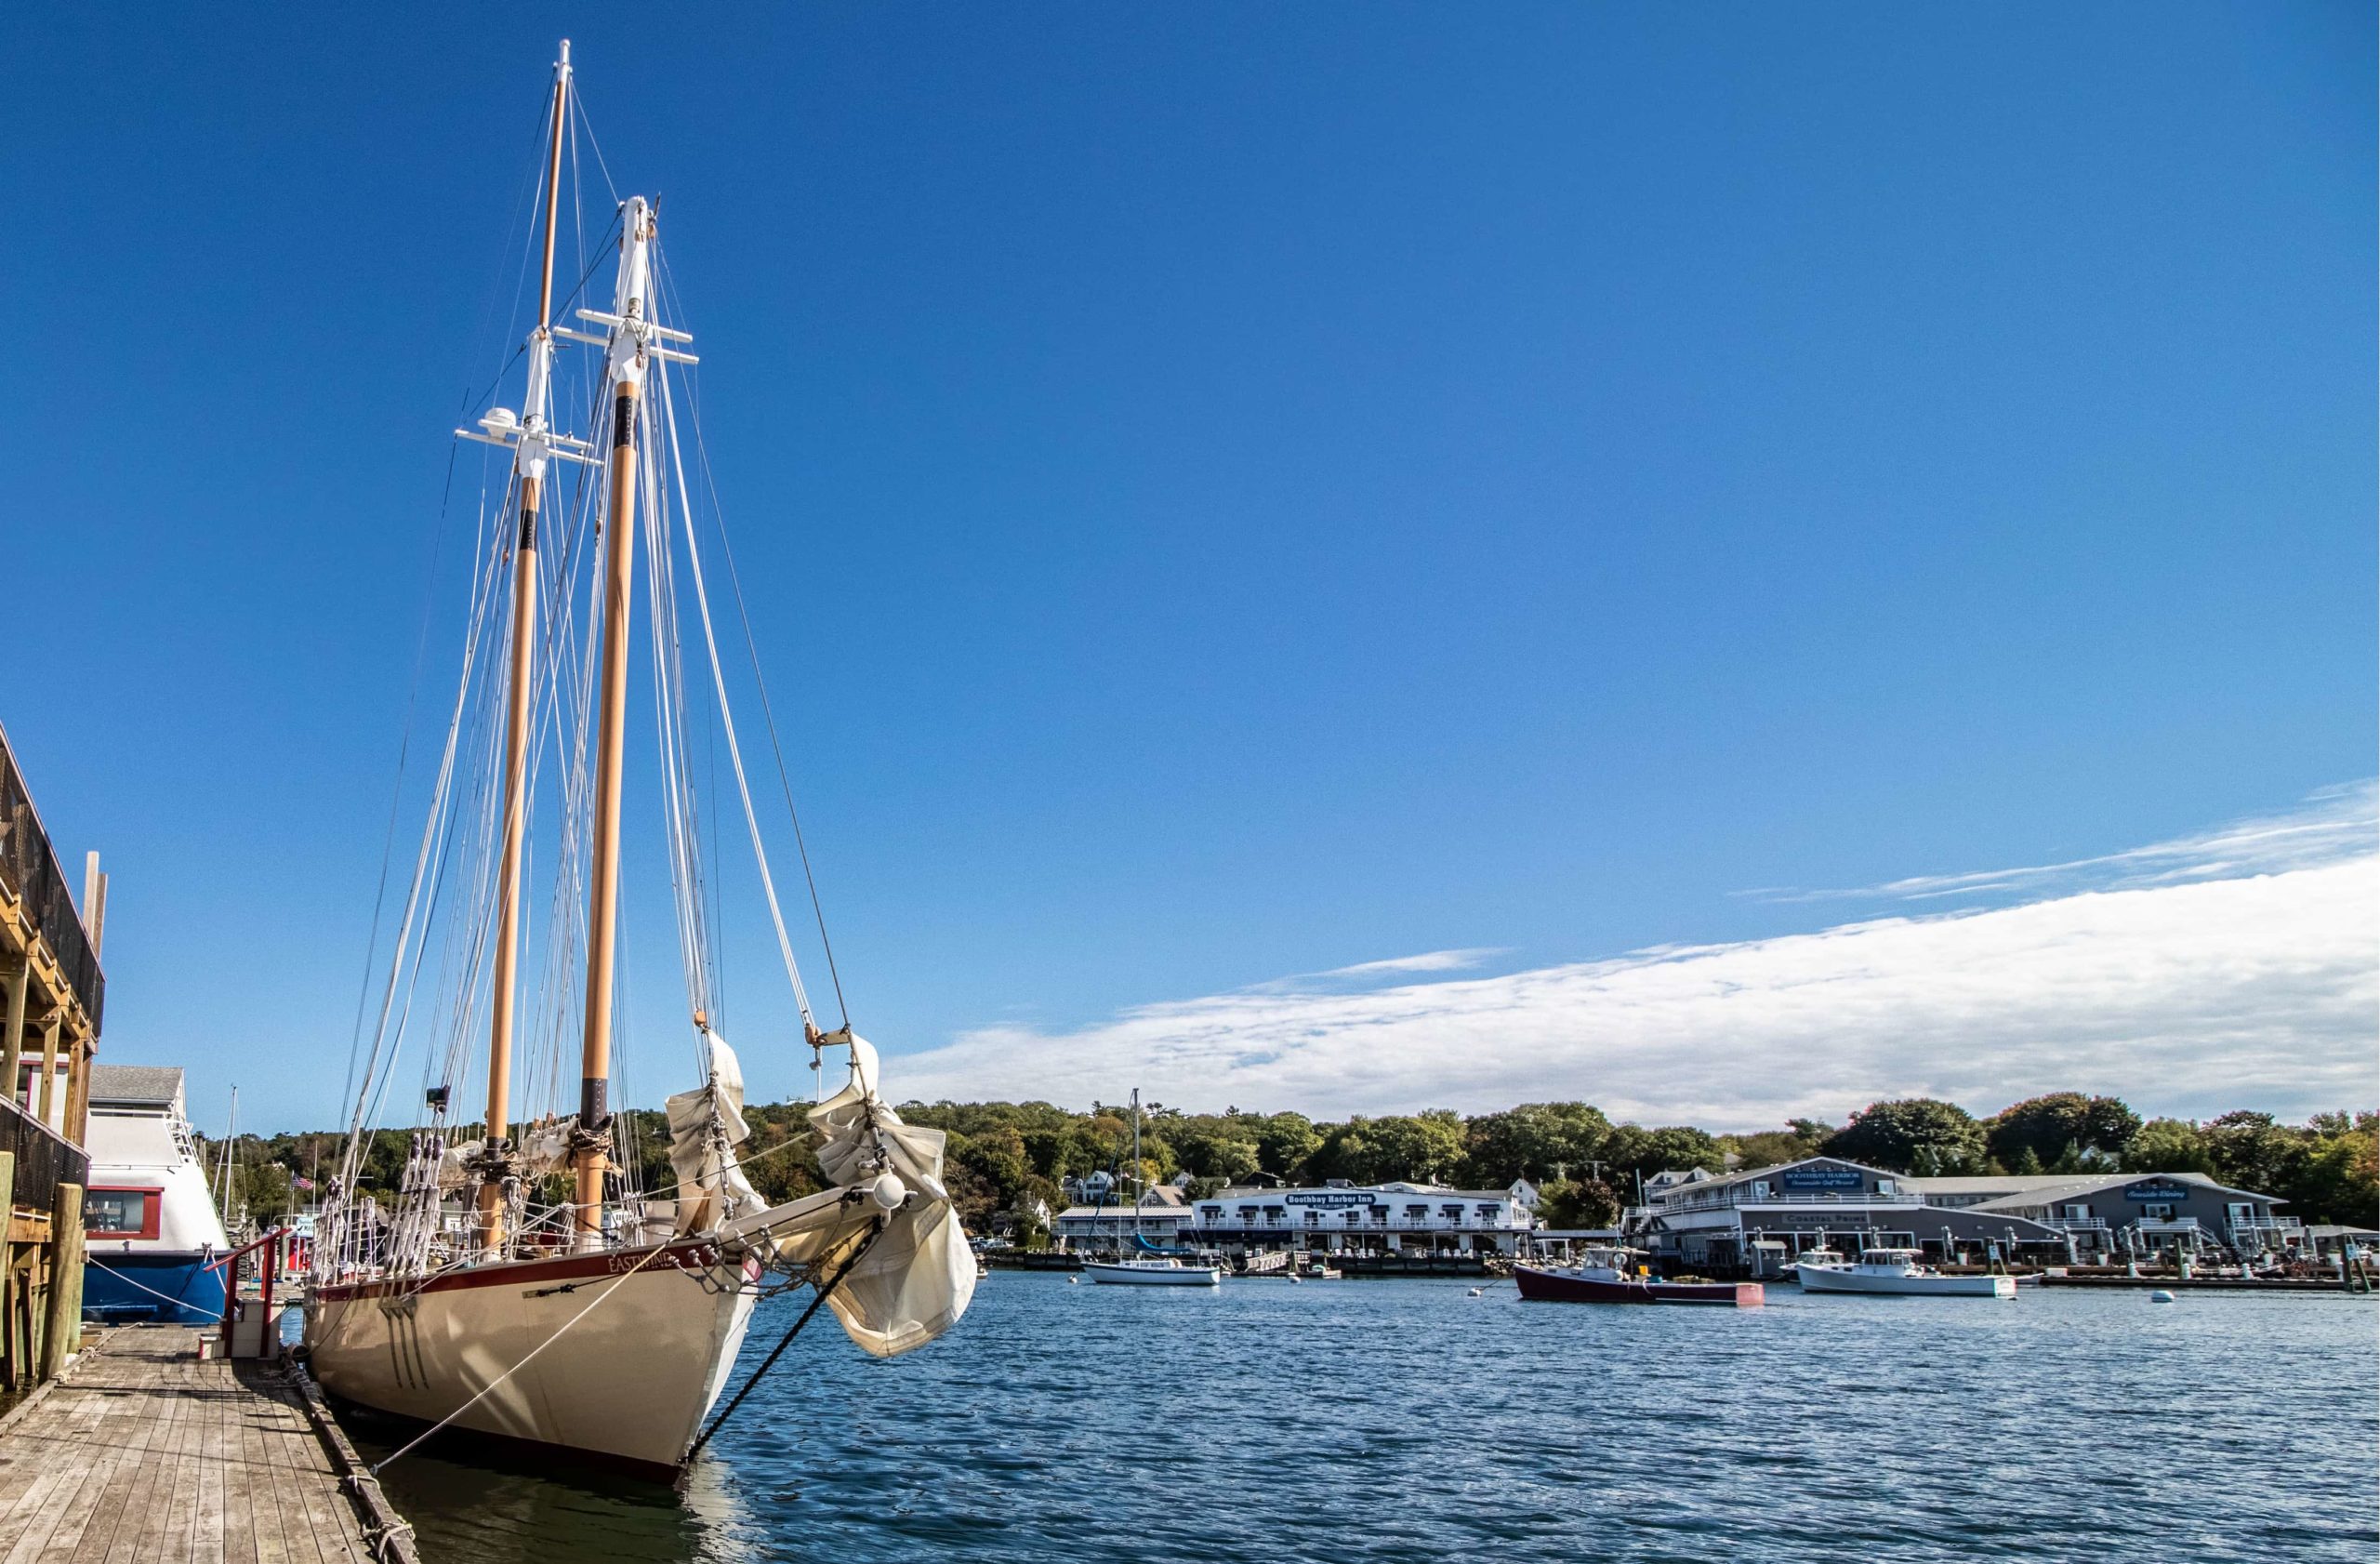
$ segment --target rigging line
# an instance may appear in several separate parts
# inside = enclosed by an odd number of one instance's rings
[[[807,887],[844,1029],[849,1030],[851,1020],[803,831],[795,804],[782,747],[735,563],[704,438],[698,406],[699,391],[690,374],[689,390],[699,458],[711,503],[713,518],[729,571],[732,590],[750,657],[763,713]],[[674,296],[675,289],[666,258],[661,258],[661,271]]]
[[[666,362],[658,366],[662,409],[668,431],[672,461],[677,477],[688,550],[688,559],[730,758],[784,963],[806,1027],[813,1035],[817,1028],[779,907],[728,703],[690,509],[686,502],[684,469],[678,441],[670,383]]]
[[[394,830],[402,807],[404,779],[426,660],[428,641],[437,596],[435,583],[451,510],[451,491],[460,445],[451,441],[437,524],[434,530],[430,566],[431,590],[426,594],[401,739],[399,762],[384,838],[384,848],[350,1042],[346,1077],[337,1101],[346,1102],[353,1089],[356,1060],[361,1049],[361,1025],[368,1007],[373,971],[377,964],[377,935],[383,916],[390,868],[393,861]],[[462,412],[467,415],[469,404],[467,389]]]
[[[889,1227],[890,1222],[879,1216],[874,1229],[829,1279],[734,1397],[689,1448],[686,1458],[689,1462],[703,1449],[792,1343],[794,1339]]]
[[[368,1468],[374,1476],[443,1428],[481,1400],[605,1302],[621,1291],[620,1286],[671,1246],[664,1243],[654,1248],[633,1266],[618,1276],[616,1284],[604,1290],[522,1359],[491,1381],[472,1398],[387,1457]]]

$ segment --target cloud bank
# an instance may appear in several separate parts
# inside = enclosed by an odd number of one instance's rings
[[[1985,874],[1913,879],[1856,894],[1917,901],[1950,894],[2034,892],[2019,906],[1871,920],[1744,943],[1660,948],[1498,975],[1320,992],[1293,979],[1210,997],[1142,1006],[1078,1031],[989,1027],[900,1060],[891,1084],[904,1096],[930,1099],[1038,1097],[1075,1106],[1117,1099],[1129,1086],[1183,1109],[1293,1107],[1320,1117],[1447,1107],[1474,1112],[1527,1100],[1585,1098],[1620,1119],[1752,1130],[1802,1115],[1836,1120],[1874,1098],[1941,1095],[1983,1112],[2053,1088],[2119,1093],[2143,1111],[2200,1116],[2248,1105],[2292,1116],[2380,1099],[2380,864],[2374,854],[2372,784],[2319,793],[2298,813],[2101,858]],[[1312,976],[1344,979],[1467,970],[1490,951],[1449,951],[1375,961]]]

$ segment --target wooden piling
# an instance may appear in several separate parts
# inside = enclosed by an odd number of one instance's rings
[[[50,1268],[46,1318],[43,1333],[41,1373],[46,1379],[59,1373],[79,1340],[84,1241],[82,1186],[63,1183],[59,1186],[49,1248]]]

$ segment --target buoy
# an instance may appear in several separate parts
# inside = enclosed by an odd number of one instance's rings
[[[2164,1290],[2155,1290],[2149,1295],[2149,1301],[2153,1304],[2172,1304],[2175,1302],[2175,1296],[2172,1292]]]
[[[1069,1285],[1079,1285],[1079,1276],[1069,1276]]]
[[[1480,1297],[1484,1295],[1484,1289],[1478,1288],[1474,1288],[1469,1290],[1467,1295],[1471,1297]]]

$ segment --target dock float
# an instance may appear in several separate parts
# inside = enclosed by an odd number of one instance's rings
[[[390,1512],[302,1382],[266,1363],[199,1358],[199,1332],[180,1326],[147,1325],[115,1328],[94,1339],[66,1375],[43,1386],[0,1420],[0,1558],[15,1561],[105,1559],[113,1564],[415,1564],[410,1531]]]

